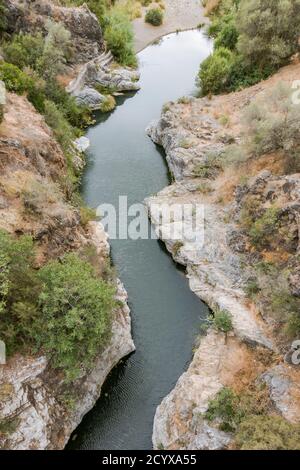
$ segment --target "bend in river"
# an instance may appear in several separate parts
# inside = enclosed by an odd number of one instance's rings
[[[191,360],[193,343],[200,330],[200,325],[208,310],[190,290],[184,273],[177,268],[161,243],[155,240],[111,240],[112,259],[128,292],[133,324],[133,334],[137,352],[113,370],[103,388],[100,399],[75,432],[67,448],[80,449],[152,449],[151,439],[153,420],[156,407],[170,391]],[[141,77],[141,90],[133,95],[118,98],[118,106],[111,114],[99,116],[96,125],[89,129],[87,136],[90,140],[89,164],[84,177],[83,195],[87,203],[94,208],[103,203],[113,203],[117,208],[119,195],[127,195],[129,205],[143,200],[169,184],[168,172],[162,151],[154,145],[145,133],[145,129],[151,120],[159,117],[162,105],[167,101],[191,94],[195,88],[195,78],[200,64],[211,52],[211,42],[199,31],[190,31],[165,36],[158,44],[149,46],[139,54]]]

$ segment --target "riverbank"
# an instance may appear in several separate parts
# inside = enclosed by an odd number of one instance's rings
[[[199,25],[208,22],[207,18],[204,14],[204,9],[200,0],[164,0],[165,7],[164,14],[164,23],[160,26],[156,27],[146,23],[144,19],[145,13],[149,7],[142,8],[142,17],[138,18],[133,21],[133,26],[135,38],[134,43],[135,52],[139,52],[148,45],[162,37],[170,33],[178,31],[182,31],[195,28]]]
[[[299,175],[280,176],[280,154],[270,159],[263,158],[248,165],[246,183],[244,175],[245,168],[228,167],[224,173],[215,162],[233,142],[241,142],[241,118],[244,109],[250,101],[269,91],[283,80],[290,84],[299,75],[299,64],[284,68],[269,80],[237,93],[200,99],[185,98],[175,103],[166,103],[160,119],[149,126],[147,132],[154,142],[164,148],[169,169],[175,180],[173,184],[146,201],[149,209],[149,215],[158,235],[164,242],[175,261],[186,267],[191,290],[209,305],[214,312],[228,312],[232,321],[232,330],[227,335],[212,328],[202,340],[189,368],[179,379],[176,386],[157,409],[154,422],[153,441],[155,449],[221,449],[235,446],[232,433],[219,430],[218,420],[211,422],[204,418],[210,402],[225,386],[237,393],[249,393],[254,383],[267,384],[269,413],[275,413],[292,423],[300,422],[300,379],[299,370],[285,359],[291,344],[282,345],[282,340],[274,328],[274,322],[266,316],[262,316],[259,309],[245,293],[249,282],[249,275],[245,267],[245,259],[255,256],[254,249],[249,255],[245,236],[237,224],[243,209],[243,193],[256,198],[262,206],[268,207],[271,187],[276,189],[273,200],[279,205],[282,214],[292,211],[288,220],[290,237],[296,236],[292,254],[297,253],[299,224],[297,205],[293,202],[299,200]],[[184,240],[179,244],[167,238],[170,228],[160,224],[159,206],[186,203],[200,205],[204,208],[204,246]],[[270,260],[272,254],[256,251],[256,257]],[[185,218],[184,225],[192,228],[193,220]]]
[[[84,204],[79,193],[79,183],[86,160],[75,139],[82,132],[67,120],[61,109],[64,103],[71,104],[69,119],[79,111],[78,102],[83,102],[91,109],[100,109],[105,97],[94,88],[96,82],[118,90],[138,89],[138,74],[122,68],[116,68],[110,53],[105,53],[101,26],[86,5],[79,7],[63,7],[47,0],[37,4],[16,1],[5,2],[7,25],[10,34],[30,31],[32,42],[40,30],[44,32],[51,17],[62,23],[51,25],[56,30],[63,31],[63,36],[72,38],[72,62],[63,68],[65,76],[58,77],[64,86],[78,68],[80,76],[72,90],[76,100],[72,100],[54,78],[52,93],[58,93],[56,104],[48,101],[51,120],[43,108],[43,92],[38,107],[25,88],[18,89],[22,78],[27,83],[21,70],[9,62],[3,63],[2,67],[12,69],[18,85],[12,86],[4,72],[2,77],[7,87],[1,82],[0,111],[0,222],[2,286],[8,286],[1,293],[1,339],[6,341],[7,356],[5,364],[0,364],[0,448],[19,450],[63,449],[73,431],[100,396],[103,384],[112,369],[135,349],[131,333],[131,320],[125,288],[111,267],[110,247],[102,225],[95,220],[95,212]],[[50,271],[42,283],[37,279],[44,268],[63,270],[67,265],[69,270],[61,278],[57,303],[51,306],[46,314],[38,300],[46,285],[50,288],[49,299],[53,299],[55,288],[49,284]],[[33,87],[41,79],[34,75]],[[78,115],[78,126],[85,126]],[[37,322],[37,316],[42,325],[41,330]],[[18,251],[18,243],[24,244]],[[79,284],[85,274],[85,281]],[[67,317],[71,323],[64,323]]]

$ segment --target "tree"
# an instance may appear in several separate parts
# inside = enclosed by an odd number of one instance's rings
[[[245,60],[251,64],[256,64],[262,67],[266,65],[280,66],[283,63],[294,53],[299,50],[300,22],[300,0],[242,0],[239,8],[237,20],[237,28],[239,32],[238,50]]]

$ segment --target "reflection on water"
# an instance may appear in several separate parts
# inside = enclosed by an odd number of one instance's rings
[[[189,289],[184,273],[177,268],[161,243],[155,240],[112,240],[112,259],[129,294],[133,325],[133,333],[137,351],[113,370],[104,386],[101,397],[92,411],[88,414],[75,432],[77,438],[68,445],[70,449],[130,449],[150,449],[153,420],[156,408],[166,394],[171,390],[191,359],[193,343],[203,318],[207,315],[207,308]],[[103,202],[117,204],[119,195],[128,195],[128,204],[143,201],[145,197],[157,192],[170,183],[162,149],[157,148],[145,134],[145,128],[152,119],[159,117],[163,103],[195,92],[194,82],[200,63],[211,52],[211,43],[198,31],[190,31],[166,36],[159,45],[151,45],[139,54],[141,74],[141,90],[137,93],[118,98],[118,106],[111,114],[98,116],[97,124],[90,128],[87,135],[91,142],[89,157],[90,161],[84,177],[83,195],[89,206],[96,207]]]

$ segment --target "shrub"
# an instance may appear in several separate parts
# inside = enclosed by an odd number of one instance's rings
[[[133,41],[134,37],[131,23],[127,15],[123,13],[116,10],[111,12],[107,19],[107,24],[104,35],[107,45],[108,49],[110,49],[116,59],[120,64],[130,66],[136,66],[137,62],[134,52],[133,47]]]
[[[90,221],[96,220],[97,218],[96,211],[93,209],[86,206],[82,206],[81,208],[80,206],[80,221],[84,228],[85,227],[86,227]]]
[[[263,386],[250,386],[249,392],[243,392],[238,395],[229,388],[223,388],[209,403],[208,409],[204,416],[209,421],[216,421],[220,423],[220,429],[226,432],[235,432],[235,443],[238,448],[244,450],[277,450],[300,449],[300,426],[291,424],[283,418],[275,415],[267,415],[270,408],[270,400],[267,388]]]
[[[213,54],[203,61],[201,65],[200,70],[198,77],[198,82],[201,89],[202,94],[206,95],[210,93],[218,93],[225,89],[228,81],[233,61],[233,55],[231,51],[223,47],[219,47],[221,48],[216,49]]]
[[[245,88],[253,85],[259,82],[268,78],[275,70],[275,68],[269,64],[267,64],[262,68],[254,64],[247,64],[244,59],[243,56],[236,54],[233,61],[228,78],[224,91],[233,91]]]
[[[268,239],[273,236],[275,229],[276,231],[278,220],[278,214],[279,210],[275,207],[270,208],[266,209],[265,213],[259,218],[255,220],[250,229],[249,233],[252,243],[257,246],[261,247],[268,244]]]
[[[77,377],[82,366],[89,367],[95,356],[110,338],[110,329],[112,313],[115,306],[114,294],[115,290],[111,285],[98,278],[91,264],[80,259],[77,255],[71,254],[66,255],[59,261],[51,261],[38,271],[34,267],[35,254],[32,239],[26,236],[14,239],[4,231],[0,231],[0,322],[1,338],[5,341],[9,355],[23,349],[35,351],[42,349],[50,359],[52,365],[63,369],[68,379],[73,379]]]
[[[106,95],[104,101],[102,102],[100,110],[103,112],[109,112],[113,110],[116,106],[116,102],[115,98],[111,95]]]
[[[6,61],[15,65],[22,69],[26,66],[30,66],[31,68],[35,68],[37,62],[40,58],[43,53],[44,45],[44,39],[41,33],[38,33],[35,35],[19,33],[19,34],[13,36],[9,41],[5,42],[2,46],[4,57]]]
[[[80,371],[80,366],[89,367],[100,348],[107,344],[110,336],[111,312],[115,305],[114,296],[114,289],[109,285],[96,277],[92,267],[72,253],[64,257],[61,262],[57,261],[50,262],[39,271],[39,278],[44,286],[39,298],[39,306],[41,313],[36,323],[36,332],[35,339],[38,347],[42,348],[50,355],[53,365],[66,371],[67,378],[72,379],[77,377]]]
[[[216,329],[224,333],[227,333],[233,329],[232,318],[230,312],[226,310],[222,310],[218,309],[215,312],[213,319],[213,324]]]
[[[237,20],[237,26],[239,33],[238,49],[242,56],[251,65],[255,64],[261,67],[270,64],[277,67],[284,63],[294,53],[299,50],[300,20],[300,0],[287,0],[283,1],[273,0],[241,0]]]
[[[220,428],[224,431],[228,431],[232,432],[237,428],[238,420],[236,416],[238,404],[238,398],[236,394],[229,388],[224,387],[216,396],[214,399],[209,402],[209,406],[207,411],[205,414],[205,418],[209,421],[213,421],[217,419],[221,420]]]
[[[236,443],[238,447],[243,450],[300,450],[300,426],[291,424],[283,418],[279,416],[257,416],[253,415],[245,419],[241,424],[236,435]]]
[[[154,26],[160,26],[163,22],[163,15],[164,17],[162,10],[159,8],[152,8],[146,12],[145,18],[145,22],[146,22]]]
[[[0,0],[0,39],[3,33],[6,29],[7,25],[6,12],[6,8],[4,4],[3,0]]]

